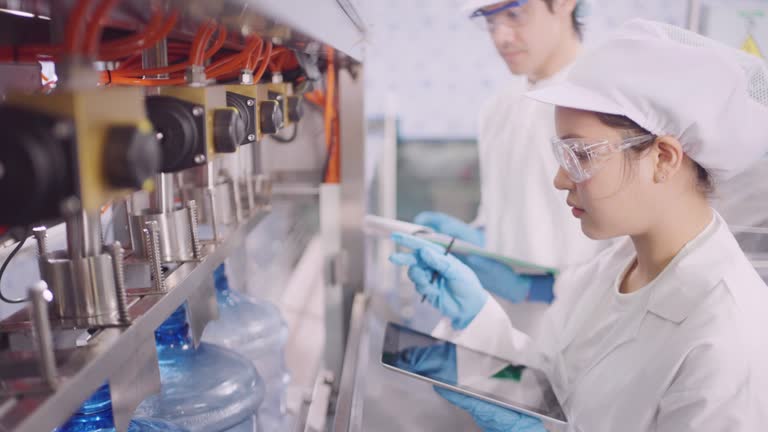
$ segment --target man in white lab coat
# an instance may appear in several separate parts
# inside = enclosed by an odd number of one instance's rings
[[[508,88],[493,96],[480,114],[478,143],[481,180],[481,203],[476,220],[470,225],[443,213],[425,212],[417,216],[415,222],[432,228],[439,232],[480,245],[493,252],[545,266],[558,268],[588,260],[602,248],[601,243],[590,240],[581,232],[578,222],[564,204],[565,194],[552,188],[552,178],[558,166],[548,142],[555,134],[552,120],[554,111],[552,107],[524,97],[526,92],[562,81],[569,67],[582,51],[582,18],[587,12],[588,2],[584,0],[525,0],[498,2],[491,0],[468,0],[462,8],[473,20],[488,30],[498,52],[511,72],[521,78]],[[478,274],[485,287],[498,296],[515,303],[528,299],[548,302],[552,300],[551,285],[531,286],[503,273],[502,266],[484,266],[482,262],[468,263]]]

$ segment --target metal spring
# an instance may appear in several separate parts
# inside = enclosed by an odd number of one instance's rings
[[[109,246],[109,251],[113,261],[113,265],[117,298],[117,307],[119,319],[122,324],[130,324],[131,320],[128,311],[128,304],[125,283],[124,251],[119,241],[116,241],[114,244]]]
[[[153,221],[146,222],[146,227],[142,230],[144,238],[145,246],[150,267],[150,273],[153,280],[155,290],[159,292],[165,292],[166,290],[165,282],[161,266],[160,257],[159,236],[157,222]]]
[[[187,202],[188,213],[189,217],[190,232],[192,243],[193,253],[194,259],[201,259],[202,252],[202,248],[201,243],[199,238],[198,225],[199,223],[198,208],[195,200],[191,200]]]

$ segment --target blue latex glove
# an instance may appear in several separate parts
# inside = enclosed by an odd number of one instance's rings
[[[475,228],[456,218],[443,213],[427,211],[418,214],[414,219],[414,223],[428,227],[438,232],[478,246],[483,248],[485,241],[484,234],[482,230]]]
[[[435,391],[441,396],[456,406],[469,412],[478,426],[485,432],[547,432],[545,428],[540,420],[493,404],[457,393],[443,388],[435,387]]]
[[[390,261],[397,265],[409,266],[408,274],[417,291],[426,297],[430,304],[440,311],[442,315],[452,320],[452,326],[456,329],[465,329],[484,306],[488,298],[488,294],[483,288],[475,273],[463,263],[451,255],[445,255],[445,249],[437,245],[422,239],[406,234],[396,233],[391,236],[397,244],[412,250],[412,253],[397,253],[390,256]],[[437,272],[438,276],[432,283],[433,272]]]
[[[550,303],[554,300],[553,291],[554,278],[548,275],[542,276],[531,276],[521,275],[505,264],[490,258],[474,255],[463,255],[457,254],[456,257],[473,270],[485,289],[498,296],[514,303],[522,302],[527,300]]]
[[[402,369],[455,385],[457,382],[457,366],[455,345],[447,343],[439,343],[435,345],[411,347],[400,351],[392,362],[396,366]]]

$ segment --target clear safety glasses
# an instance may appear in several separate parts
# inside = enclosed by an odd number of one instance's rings
[[[577,183],[585,182],[596,173],[610,154],[620,152],[635,146],[643,144],[655,139],[655,135],[647,134],[630,138],[617,142],[604,139],[587,139],[579,138],[561,139],[557,136],[551,140],[552,146],[556,159],[566,172],[571,180]]]
[[[500,6],[492,8],[479,9],[470,16],[471,20],[480,28],[491,32],[498,29],[505,28],[511,28],[513,29],[521,27],[528,23],[530,15],[529,8],[529,0],[517,0],[505,3]]]

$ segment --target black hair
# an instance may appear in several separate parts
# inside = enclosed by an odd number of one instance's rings
[[[598,113],[596,114],[600,122],[609,127],[619,130],[624,138],[649,134],[651,133],[626,116]],[[697,187],[700,191],[706,195],[710,195],[714,193],[715,187],[712,177],[707,170],[695,161],[691,160],[696,171]],[[631,148],[632,154],[637,155],[643,154],[646,151],[654,144],[655,140],[651,140]],[[625,151],[625,161],[629,161],[629,156]]]
[[[579,39],[583,39],[583,34],[584,26],[577,16],[577,9],[575,8],[571,15],[571,21],[573,29],[579,38]],[[554,12],[554,0],[543,0],[546,4],[550,12]]]

